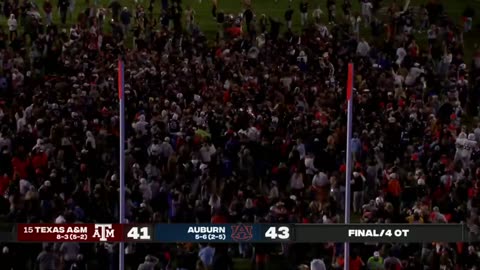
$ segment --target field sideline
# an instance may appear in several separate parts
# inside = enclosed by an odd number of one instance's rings
[[[475,43],[479,41],[474,37],[477,37],[479,33],[480,0],[437,0],[443,2],[444,8],[451,17],[460,24],[462,12],[468,4],[477,10],[476,18],[474,18],[474,30],[464,37],[465,43],[465,51],[468,58],[472,55]],[[293,28],[298,31],[300,28],[300,17],[298,9],[300,0],[251,0],[252,5],[252,9],[256,16],[263,14],[276,18],[279,22],[284,22],[284,12],[290,4],[294,10],[293,19]],[[212,0],[182,0],[183,7],[191,6],[196,12],[195,20],[202,30],[209,37],[213,37],[217,30],[217,25],[211,14]],[[217,0],[219,5],[218,9],[230,14],[238,14],[242,12],[243,8],[243,0]],[[69,18],[68,24],[74,23],[78,14],[86,9],[87,5],[87,0],[73,0],[75,3],[75,14]],[[133,10],[137,2],[147,8],[151,0],[119,0],[120,4]],[[309,7],[310,11],[319,6],[324,12],[323,20],[326,18],[326,0],[309,0]],[[360,11],[360,0],[351,0],[353,5],[352,9],[353,15]],[[416,7],[428,3],[429,0],[411,0],[410,7]],[[99,6],[107,7],[111,1],[109,0],[89,0],[90,4],[97,2]],[[157,17],[161,10],[161,0],[155,0],[154,13]],[[337,0],[337,18],[341,18],[342,14],[341,5],[344,0]],[[0,23],[6,31],[6,20],[5,16],[0,16]],[[382,0],[382,7],[387,7],[394,1],[392,0]],[[42,11],[44,0],[33,0]],[[54,22],[59,22],[58,10],[54,9]],[[417,39],[422,43],[425,38],[425,33],[421,35],[417,35]],[[399,0],[397,4],[402,7],[406,0]],[[368,29],[364,29],[363,34],[368,35]],[[58,0],[51,0],[55,7]]]
[[[284,12],[290,4],[294,10],[293,19],[293,25],[295,29],[299,29],[300,19],[298,8],[300,0],[251,0],[254,13],[257,15],[265,14],[281,21],[284,21]],[[196,12],[196,20],[202,30],[207,33],[216,31],[216,24],[211,15],[211,0],[182,0],[184,10],[187,6],[191,6]],[[480,12],[480,0],[464,0],[454,1],[450,0],[446,1],[438,0],[444,2],[444,8],[448,14],[460,22],[460,17],[465,7],[469,4]],[[243,11],[243,0],[218,0],[219,9],[227,13],[238,14]],[[150,0],[119,0],[120,4],[127,7],[132,10],[137,3],[142,4],[147,9]],[[309,7],[310,11],[319,6],[324,12],[326,17],[326,0],[309,0]],[[87,6],[87,0],[73,0],[75,3],[75,15],[85,10]],[[360,0],[352,0],[353,9],[353,13],[360,12]],[[410,6],[417,7],[428,2],[428,0],[411,0]],[[89,0],[90,3],[96,2],[103,7],[107,7],[111,1],[109,0]],[[161,7],[161,0],[155,0],[154,14],[159,14]],[[337,9],[337,17],[341,18],[341,4],[344,0],[338,0]],[[388,6],[394,1],[390,0],[383,0],[382,7]],[[32,0],[41,8],[45,0]],[[55,8],[54,13],[54,20],[58,22],[58,12]],[[6,18],[1,15],[1,23],[6,26]],[[404,0],[396,2],[401,6],[404,6]],[[75,16],[69,19],[69,24],[73,23]],[[54,5],[59,0],[51,0]],[[480,14],[477,14],[477,20]]]

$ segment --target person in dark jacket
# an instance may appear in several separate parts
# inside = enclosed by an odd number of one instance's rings
[[[120,14],[120,21],[122,25],[124,37],[128,35],[128,33],[132,18],[132,14],[131,13],[126,6],[125,6]]]
[[[308,21],[308,6],[309,4],[307,0],[302,0],[300,4],[299,11],[300,9],[301,21],[301,25],[302,27],[306,25]]]
[[[215,256],[214,254],[211,270],[233,270],[234,268],[233,261],[231,257],[228,253],[228,250],[227,246],[216,246],[215,249]]]
[[[251,33],[250,32],[252,29],[252,23],[254,16],[254,14],[250,6],[244,11],[243,15],[245,19],[245,23],[247,32]]]
[[[352,183],[351,183],[353,195],[353,210],[355,213],[359,213],[363,204],[364,192],[365,185],[366,179],[359,171],[355,171],[354,173],[353,171]]]
[[[112,20],[117,21],[118,21],[119,16],[121,8],[121,6],[119,2],[115,0],[109,4],[108,8],[111,9],[112,15]]]
[[[58,4],[57,6],[60,12],[60,16],[61,22],[64,26],[66,24],[68,8],[69,8],[70,4],[68,0],[59,0]]]
[[[292,19],[294,11],[291,6],[290,4],[285,12],[285,15],[284,15],[288,31],[289,30],[291,30],[292,26]]]

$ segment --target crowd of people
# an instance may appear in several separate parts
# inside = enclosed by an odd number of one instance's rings
[[[345,202],[345,184],[352,185],[352,210],[359,222],[384,223],[466,223],[474,235],[480,233],[479,205],[480,193],[480,131],[478,106],[480,99],[480,48],[471,53],[464,52],[463,35],[475,31],[475,9],[466,7],[462,26],[444,12],[448,8],[434,0],[415,8],[393,3],[387,10],[388,16],[380,16],[381,1],[362,0],[360,13],[352,10],[352,2],[327,1],[327,19],[319,7],[311,11],[307,1],[292,1],[283,21],[258,13],[247,2],[241,15],[223,12],[213,0],[212,14],[218,23],[218,34],[212,39],[196,24],[195,11],[178,0],[164,1],[156,8],[153,1],[145,7],[139,4],[133,11],[115,0],[103,8],[93,3],[75,19],[75,1],[59,0],[60,22],[51,19],[55,4],[47,0],[40,7],[30,1],[3,1],[3,10],[8,22],[0,31],[0,214],[3,223],[74,223],[117,222],[119,212],[119,120],[116,73],[118,56],[125,58],[126,144],[127,220],[132,223],[235,223],[239,222],[304,223],[341,223]],[[126,244],[126,262],[128,269],[235,269],[233,258],[251,258],[252,269],[342,269],[344,263],[342,243],[297,244],[179,245],[153,244]],[[353,245],[349,269],[476,269],[480,263],[480,246],[474,243],[388,244]],[[118,246],[114,244],[25,244],[3,243],[0,261],[3,269],[117,269]],[[348,62],[355,64],[352,150],[354,165],[351,184],[346,182],[346,70]],[[292,19],[301,21],[302,30],[292,29]]]

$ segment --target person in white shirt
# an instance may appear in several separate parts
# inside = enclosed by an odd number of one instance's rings
[[[55,220],[55,224],[65,224],[66,222],[66,220],[64,216],[62,215],[64,214],[60,214]]]
[[[313,14],[312,14],[316,24],[320,23],[321,17],[321,16],[323,13],[323,12],[320,8],[320,6],[318,6],[315,10],[314,8]]]
[[[149,184],[145,178],[141,178],[140,180],[139,187],[139,191],[141,192],[143,201],[147,202],[151,200],[152,198],[152,192]]]
[[[149,147],[148,146],[147,152],[150,158],[152,158],[154,161],[160,154],[161,148],[161,144],[159,143],[157,139],[154,139]]]
[[[162,162],[166,162],[170,156],[174,154],[174,150],[171,144],[170,143],[170,138],[165,136],[164,141],[160,146],[159,153],[161,154],[159,155],[162,160]]]
[[[265,44],[266,43],[265,34],[263,33],[259,35],[256,39],[257,47],[261,49]]]
[[[392,73],[394,80],[394,85],[398,87],[401,87],[402,86],[405,79],[404,78],[402,75],[397,73],[392,69]]]
[[[276,181],[272,181],[271,186],[268,197],[271,201],[272,200],[279,198],[280,195],[278,187]]]
[[[406,50],[404,50],[406,49],[402,47],[398,47],[396,53],[397,57],[396,64],[400,66],[402,65],[404,59],[407,54]]]
[[[154,270],[159,263],[159,259],[158,258],[151,255],[147,255],[145,258],[145,261],[139,265],[137,269],[140,270]]]
[[[315,173],[316,175],[317,170],[315,166],[315,155],[314,155],[310,153],[306,155],[304,162],[305,167],[306,171],[306,175],[310,176],[312,177]]]
[[[456,148],[454,159],[455,162],[460,161],[463,159],[464,151],[464,147],[467,143],[468,139],[467,140],[467,135],[466,133],[462,131],[458,136],[455,142]]]
[[[260,135],[261,135],[259,131],[256,127],[253,126],[249,128],[248,129],[246,132],[248,137],[250,141],[258,142],[260,139]]]
[[[323,172],[320,171],[313,177],[312,182],[312,186],[316,187],[317,188],[321,188],[327,186],[329,183],[328,175]]]
[[[208,203],[211,208],[211,212],[214,213],[221,208],[221,201],[220,197],[216,194],[212,194],[210,197],[209,202],[210,203]]]
[[[70,3],[68,9],[68,13],[71,18],[73,18],[75,10],[75,0],[70,0],[69,3]]]
[[[318,31],[319,31],[321,37],[323,38],[327,38],[330,34],[327,26],[322,24],[321,23],[318,27]]]
[[[132,124],[132,128],[138,133],[143,135],[147,133],[147,129],[148,123],[146,120],[145,115],[140,115],[138,121]]]
[[[24,113],[20,111],[15,114],[15,116],[17,123],[17,132],[19,132],[24,131],[27,126],[27,122],[26,118],[25,113]]]
[[[438,73],[441,74],[446,75],[450,69],[450,64],[452,63],[453,57],[452,53],[448,52],[446,48],[445,47],[444,54],[442,57],[442,60],[440,61],[438,69]]]
[[[365,27],[369,27],[372,17],[372,10],[373,6],[371,2],[368,0],[363,0],[362,3],[361,7],[362,9],[362,16],[364,20],[365,26]]]
[[[292,190],[295,193],[300,192],[304,187],[304,174],[303,174],[297,170],[295,170],[290,179],[290,186]]]
[[[25,195],[28,191],[35,188],[28,180],[24,179],[20,179],[19,184],[19,191],[21,195]]]
[[[208,164],[211,162],[213,154],[214,156],[216,152],[216,149],[214,145],[210,143],[206,143],[199,149],[200,157],[203,163]]]
[[[202,246],[201,244],[198,254],[198,256],[203,264],[207,269],[210,269],[213,262],[213,258],[215,253],[215,248],[210,245],[208,245]]]
[[[477,143],[475,139],[475,134],[471,133],[470,133],[464,143],[462,151],[461,158],[463,164],[463,168],[468,168],[470,164],[472,152],[477,147]]]
[[[94,136],[92,132],[91,131],[87,131],[86,134],[86,138],[87,136],[86,142],[85,144],[93,149],[96,149],[96,141]]]
[[[368,54],[370,51],[370,47],[368,43],[365,39],[362,38],[360,42],[358,43],[356,52],[357,52],[358,55],[363,57],[368,56]]]
[[[351,16],[350,19],[354,34],[358,40],[360,33],[360,26],[361,20],[362,20],[360,16],[354,17],[356,16]]]
[[[306,151],[305,146],[302,141],[301,139],[297,139],[297,142],[296,149],[298,152],[301,160],[303,160],[304,159],[306,155]]]
[[[310,270],[325,270],[327,269],[325,263],[320,259],[315,259],[311,261],[310,266]]]
[[[477,127],[474,130],[474,132],[475,138],[477,142],[480,142],[480,122],[478,125],[477,123]]]
[[[405,82],[406,86],[413,86],[422,73],[424,73],[424,71],[420,66],[418,63],[415,63],[413,67],[411,67],[408,74],[405,79]]]
[[[78,256],[80,252],[80,246],[78,243],[70,242],[64,242],[66,243],[62,243],[59,249],[59,251],[63,256],[63,261],[65,265],[65,269],[70,269],[70,266],[76,261]]]
[[[18,24],[14,14],[11,14],[7,22],[7,24],[9,29],[10,37],[9,35],[10,41],[13,41],[17,36],[17,30]]]

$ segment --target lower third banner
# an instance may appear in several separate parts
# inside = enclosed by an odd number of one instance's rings
[[[18,224],[17,229],[17,240],[27,242],[118,242],[123,241],[123,225],[119,224]]]

